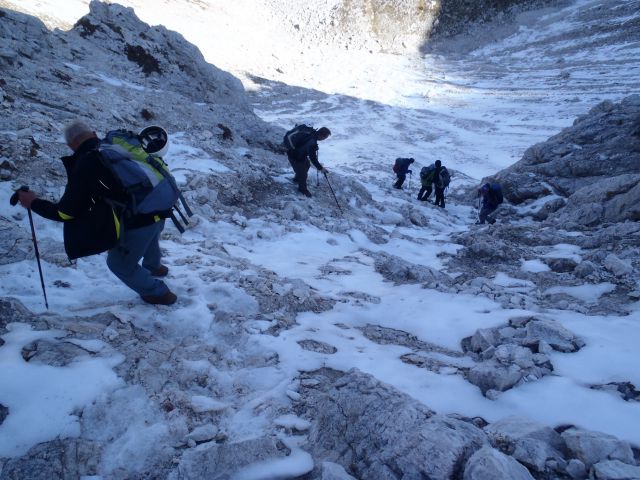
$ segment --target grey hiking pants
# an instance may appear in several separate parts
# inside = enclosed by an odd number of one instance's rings
[[[124,237],[119,244],[108,252],[107,263],[109,268],[122,282],[141,296],[151,295],[156,296],[162,295],[168,291],[166,284],[151,275],[151,271],[159,267],[161,263],[161,253],[159,245],[159,238],[164,226],[165,221],[161,220],[151,225],[124,231]],[[142,258],[142,267],[139,263]]]

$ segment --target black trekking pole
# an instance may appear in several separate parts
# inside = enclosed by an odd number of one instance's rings
[[[340,206],[334,191],[330,183],[326,172],[323,172],[326,180],[333,196],[337,206],[341,214],[344,214]]]
[[[31,209],[29,207],[27,210],[31,229],[32,237],[33,244],[39,272],[40,279],[44,297],[46,309],[48,310],[48,304],[43,276],[35,231]],[[10,197],[10,203],[13,207],[17,204],[18,200],[18,191],[29,191],[28,186],[22,186]]]

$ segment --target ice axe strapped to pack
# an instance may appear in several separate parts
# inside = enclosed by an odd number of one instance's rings
[[[188,224],[187,218],[178,207],[178,199],[189,217],[193,214],[168,167],[161,157],[168,149],[168,134],[159,126],[146,127],[139,135],[126,130],[116,130],[108,132],[99,147],[102,161],[120,184],[127,197],[126,203],[113,203],[122,210],[123,216],[148,215],[156,215],[162,218],[170,217],[181,234],[185,230],[174,214],[174,210],[178,212],[184,223]]]

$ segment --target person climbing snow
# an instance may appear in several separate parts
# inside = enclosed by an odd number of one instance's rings
[[[442,166],[441,161],[436,159],[434,172],[433,177],[433,181],[435,192],[435,205],[445,209],[445,197],[444,193],[446,188],[448,188],[450,181],[450,175],[446,167]]]
[[[397,179],[393,186],[393,187],[397,189],[401,189],[404,182],[407,174],[411,174],[412,172],[409,168],[411,164],[415,161],[413,158],[397,158],[394,163],[393,170],[396,173]]]
[[[319,171],[326,175],[327,171],[319,162],[318,157],[318,142],[326,139],[331,135],[331,131],[326,127],[322,127],[317,130],[306,125],[298,125],[286,132],[283,140],[283,144],[287,149],[287,156],[295,175],[292,181],[298,184],[298,191],[308,197],[312,196],[307,186],[307,180],[308,174],[311,164]]]
[[[421,201],[430,201],[429,198],[432,192],[432,186],[434,179],[435,168],[435,164],[431,164],[431,165],[423,167],[420,172],[421,188],[418,194],[417,199]]]
[[[503,197],[501,185],[498,183],[486,183],[478,190],[478,194],[482,199],[482,206],[479,212],[479,220],[475,223],[480,224],[487,222],[492,225],[496,222],[495,218],[488,216],[493,213],[503,201]]]
[[[23,207],[31,210],[44,218],[64,223],[64,245],[70,260],[108,251],[107,264],[110,270],[126,285],[140,295],[143,301],[151,304],[170,305],[176,302],[177,297],[159,277],[167,276],[168,268],[161,264],[161,253],[159,245],[159,237],[163,229],[165,216],[161,213],[121,215],[121,209],[128,201],[113,171],[107,167],[100,149],[102,143],[94,130],[81,120],[75,120],[64,129],[65,141],[74,154],[62,158],[68,179],[64,194],[57,203],[38,198],[35,192],[29,190],[17,192],[19,202]],[[163,152],[157,149],[152,154],[161,156]],[[166,132],[162,143],[168,147]]]

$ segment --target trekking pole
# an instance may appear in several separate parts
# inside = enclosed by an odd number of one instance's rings
[[[32,236],[32,239],[39,272],[40,279],[44,297],[46,309],[48,310],[48,304],[43,276],[40,259],[35,230],[31,209],[29,207],[27,210],[29,219]],[[18,191],[29,191],[29,188],[26,186],[21,186],[20,189],[13,194],[10,199],[10,203],[13,207],[17,204],[18,200]]]
[[[337,198],[333,189],[330,183],[326,172],[322,172],[324,173],[325,180],[326,179],[330,189],[338,208],[342,215],[343,214],[344,214],[338,202]]]

